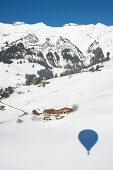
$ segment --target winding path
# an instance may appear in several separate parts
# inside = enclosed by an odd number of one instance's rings
[[[14,120],[18,118],[29,114],[29,113],[23,110],[10,105],[5,103],[1,101],[0,102],[0,103],[4,105],[12,108],[20,111],[24,113],[22,114],[16,118],[4,121],[0,122],[0,124],[1,124]]]

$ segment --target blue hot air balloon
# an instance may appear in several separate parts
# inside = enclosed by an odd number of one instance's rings
[[[78,136],[79,140],[81,143],[86,149],[88,153],[89,156],[89,153],[90,149],[94,146],[98,139],[98,135],[95,131],[88,129],[84,130],[82,130],[79,134]]]

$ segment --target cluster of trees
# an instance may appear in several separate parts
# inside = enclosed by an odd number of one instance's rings
[[[81,69],[77,69],[73,68],[74,69],[68,69],[70,70],[66,69],[64,72],[60,73],[60,77],[65,76],[71,75],[74,74],[82,72],[81,71]]]
[[[6,88],[1,88],[0,91],[0,98],[7,98],[8,97],[14,92],[14,88],[10,86]]]
[[[51,68],[47,63],[45,58],[44,57],[43,53],[40,51],[38,51],[36,56],[36,54],[35,53],[35,57],[29,56],[28,59],[29,63],[37,63],[47,68]]]
[[[38,71],[37,70],[38,77],[34,74],[26,74],[25,76],[26,80],[25,84],[28,85],[33,85],[31,84],[36,85],[40,83],[41,83],[42,80],[45,80],[50,79],[58,76],[56,74],[54,77],[52,70],[45,68],[47,69],[42,69]]]
[[[25,59],[24,61],[17,61],[17,64],[20,64],[25,63]]]
[[[16,44],[18,45],[13,44],[8,48],[4,50],[4,48],[0,53],[0,62],[6,63],[9,64],[13,63],[12,59],[23,59],[24,57],[22,53],[25,51],[24,45],[21,43]]]
[[[54,55],[53,54],[52,52],[49,52],[46,54],[46,56],[49,63],[51,64],[53,67],[58,67],[59,61],[60,59],[57,53],[55,52]],[[56,55],[54,56],[54,55]]]
[[[37,73],[39,76],[41,80],[46,79],[46,80],[49,79],[54,78],[53,71],[47,68],[43,69],[42,69],[38,71],[37,72]]]
[[[73,49],[65,48],[67,49],[63,49],[61,53],[61,54],[63,57],[63,59],[68,63],[65,65],[65,69],[74,69],[76,67],[78,69],[79,69],[82,68],[80,69],[84,68],[84,64],[83,63],[76,54],[77,53],[73,53],[73,55],[71,54],[72,50]]]
[[[104,67],[102,63],[101,65],[96,65],[96,67],[92,67],[88,70],[91,72],[97,71],[101,71],[101,68]]]
[[[39,84],[41,81],[40,76],[39,78],[35,76],[37,75],[34,74],[26,74],[25,76],[26,80],[25,84],[28,85],[33,85],[31,84],[35,85]]]
[[[91,47],[89,47],[87,52],[90,54],[91,54],[92,58],[91,56],[90,63],[90,65],[88,67],[92,66],[99,63],[109,61],[110,59],[110,52],[107,52],[106,57],[104,54],[102,49],[99,45],[99,42],[95,41],[89,46]],[[95,49],[94,46],[97,45],[97,46]]]

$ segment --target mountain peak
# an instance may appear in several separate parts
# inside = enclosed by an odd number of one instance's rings
[[[35,24],[33,25],[42,26],[47,26],[45,23],[41,22]]]
[[[17,21],[15,21],[11,24],[14,26],[22,25],[26,23],[23,22]]]
[[[65,26],[78,26],[78,24],[74,23],[69,23],[67,24],[63,25]]]
[[[106,27],[108,26],[102,23],[97,23],[96,26],[102,27]]]

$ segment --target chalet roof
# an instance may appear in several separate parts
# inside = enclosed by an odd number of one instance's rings
[[[54,109],[46,109],[42,112],[50,114],[55,114],[56,112],[56,110]]]
[[[72,110],[72,108],[65,107],[60,109],[58,110]]]

